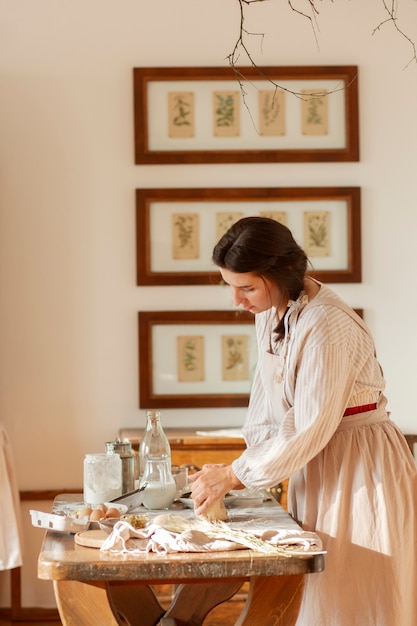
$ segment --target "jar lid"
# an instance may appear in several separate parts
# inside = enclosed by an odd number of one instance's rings
[[[118,436],[115,441],[106,442],[106,453],[132,454],[132,445],[130,441],[126,440],[121,441]]]

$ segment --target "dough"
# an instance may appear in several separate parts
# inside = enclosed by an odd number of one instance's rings
[[[210,521],[224,521],[228,519],[227,509],[224,504],[223,497],[213,503],[207,510],[204,514],[197,516]]]

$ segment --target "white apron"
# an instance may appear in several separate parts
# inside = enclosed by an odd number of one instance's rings
[[[306,576],[302,605],[296,626],[417,626],[417,526],[410,511],[417,511],[417,474],[415,462],[402,435],[385,411],[385,396],[377,410],[342,418],[341,424],[327,446],[301,470],[290,477],[288,498],[289,512],[306,530],[314,531],[320,536],[327,551],[325,572]],[[289,406],[284,393],[284,384],[280,382],[282,367],[280,356],[265,351],[262,357],[265,389],[272,409],[268,413],[271,429],[275,431]],[[363,327],[365,323],[341,302],[340,307]]]

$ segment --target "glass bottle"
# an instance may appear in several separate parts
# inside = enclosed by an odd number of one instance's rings
[[[146,427],[139,446],[139,476],[141,483],[145,468],[145,456],[151,444],[152,444],[152,453],[160,456],[169,457],[171,460],[171,452],[170,445],[162,426],[161,421],[161,414],[160,410],[152,410],[148,409],[146,412]]]
[[[149,410],[146,412],[147,422],[146,429],[141,442],[139,453],[139,460],[142,471],[140,482],[141,485],[147,483],[144,493],[143,504],[147,509],[167,509],[175,498],[176,488],[175,482],[171,472],[171,452],[170,445],[162,427],[160,410]]]

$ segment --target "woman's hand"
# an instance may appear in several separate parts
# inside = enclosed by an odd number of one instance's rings
[[[190,476],[188,480],[192,483],[191,488],[194,504],[194,508],[196,515],[203,515],[212,504],[221,499],[232,489],[244,487],[234,474],[231,466],[224,464],[209,464],[203,466],[202,470]]]

